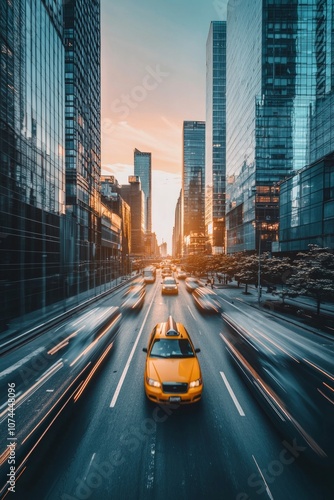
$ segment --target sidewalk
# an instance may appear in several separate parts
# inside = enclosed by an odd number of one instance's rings
[[[37,333],[47,327],[48,324],[58,322],[70,315],[74,312],[83,308],[95,301],[105,296],[121,287],[127,281],[131,280],[134,276],[134,274],[126,280],[122,277],[117,278],[109,283],[103,284],[94,288],[81,293],[79,295],[73,296],[59,302],[54,303],[47,306],[43,309],[39,309],[20,317],[14,319],[9,322],[6,330],[1,331],[0,336],[1,340],[0,349],[1,354],[2,348],[15,337]]]
[[[262,290],[261,298],[259,304],[257,287],[252,286],[248,286],[248,293],[245,295],[245,284],[238,287],[236,281],[227,285],[215,284],[213,289],[218,295],[227,297],[232,301],[246,302],[249,305],[258,309],[262,309],[274,316],[304,327],[317,333],[321,332],[329,334],[329,338],[334,337],[334,303],[322,303],[319,316],[316,315],[316,305],[314,299],[307,297],[299,297],[295,299],[285,299],[285,303],[276,295],[266,292],[266,288]]]

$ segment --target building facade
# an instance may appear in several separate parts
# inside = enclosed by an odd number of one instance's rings
[[[142,152],[135,148],[134,153],[134,175],[140,177],[142,191],[144,192],[145,200],[145,231],[151,234],[152,228],[152,183],[151,160],[151,153],[147,152]]]
[[[182,254],[182,191],[181,189],[177,202],[175,210],[175,214],[173,231],[172,246],[172,256],[176,258],[180,258]]]
[[[268,0],[238,3],[238,8],[234,8],[236,0],[230,0],[228,7],[227,26],[227,241],[227,252],[232,252],[258,249],[261,240],[261,250],[268,251],[278,249],[279,205],[279,182],[308,164],[310,149],[310,124],[313,106],[317,97],[325,94],[332,71],[326,48],[332,46],[332,16],[333,6],[331,0],[313,0],[303,3],[286,1],[274,2]]]
[[[129,271],[129,258],[131,251],[131,211],[129,205],[122,198],[120,194],[120,186],[114,176],[110,175],[107,176],[101,175],[101,197],[102,215],[104,215],[101,220],[101,246],[102,260],[112,262],[113,264],[112,269],[116,267],[117,269],[122,270],[126,275]],[[118,275],[115,269],[113,276]],[[103,207],[107,207],[110,213]]]
[[[0,316],[4,323],[13,316],[19,316],[38,308],[43,309],[52,301],[62,297],[63,287],[60,278],[62,271],[62,248],[61,239],[62,219],[65,209],[64,109],[65,105],[64,82],[64,61],[62,1],[38,0],[9,2],[1,0],[0,32],[1,38],[0,64],[1,68],[0,79],[0,226],[1,238],[0,242],[1,306]]]
[[[100,118],[100,0],[67,0],[64,4],[65,75],[65,85],[66,105],[65,109],[66,161],[66,215],[65,258],[67,266],[67,272],[71,285],[76,286],[78,290],[94,286],[95,269],[101,257],[100,177],[101,173]],[[75,283],[81,275],[84,279],[79,283]]]
[[[309,155],[310,164],[291,177],[283,181],[280,186],[280,213],[279,248],[282,253],[294,253],[307,250],[310,244],[315,244],[321,247],[334,248],[334,72],[333,23],[333,7],[332,2],[322,1],[317,6],[317,14],[318,18],[315,42],[315,55],[317,63],[316,93],[317,99],[312,105],[310,114]]]
[[[205,121],[185,121],[183,124],[183,159],[182,182],[182,241],[183,247],[182,251],[183,255],[188,254],[189,244],[192,248],[192,253],[202,252],[205,248],[205,245],[197,248],[191,244],[192,234],[196,235],[196,243],[199,236],[205,237],[205,136]]]
[[[225,252],[225,212],[226,168],[226,21],[211,21],[206,47],[206,150],[205,173],[205,226],[208,246],[208,250],[215,254]]]
[[[122,197],[130,207],[131,213],[131,256],[145,256],[145,197],[141,187],[140,176],[129,176],[129,184],[121,186],[120,193]]]
[[[310,243],[323,247],[334,248],[334,151],[329,155],[303,169],[283,182],[280,187],[280,251],[286,253],[293,253],[307,250]]]

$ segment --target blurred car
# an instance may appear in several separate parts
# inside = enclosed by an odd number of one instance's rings
[[[211,313],[221,313],[221,307],[218,299],[216,293],[206,287],[202,287],[198,287],[194,290],[192,295],[196,305],[202,312]]]
[[[174,322],[176,321],[170,315],[166,322],[158,323],[153,330],[149,340],[148,347],[142,350],[147,353],[144,376],[144,385],[146,396],[152,401],[158,403],[173,403],[188,404],[200,401],[203,388],[202,376],[197,354],[200,350],[195,348],[186,329],[183,324]]]
[[[162,269],[161,274],[162,278],[165,278],[167,276],[172,276],[172,269],[169,267],[165,267],[163,268]]]
[[[145,285],[137,282],[136,284],[132,285],[129,289],[124,295],[125,300],[122,305],[122,308],[131,311],[137,310],[141,308],[143,304],[145,299],[146,291]]]
[[[271,335],[251,336],[247,330],[234,322],[231,317],[222,315],[228,327],[224,331],[223,339],[230,354],[254,395],[284,436],[299,444],[299,450],[313,462],[326,466],[334,466],[334,421],[333,416],[334,394],[332,366],[332,358],[322,358],[320,366],[298,354],[289,351],[286,346],[284,350],[275,336],[275,342],[269,342]]]
[[[162,280],[162,294],[178,294],[178,283],[173,277],[169,276],[168,276]]]
[[[185,271],[179,270],[177,273],[177,278],[180,279],[186,279],[187,277],[187,275]]]
[[[200,286],[200,283],[198,279],[197,278],[187,277],[185,281],[185,285],[188,292],[192,293],[196,288]]]
[[[131,284],[132,286],[139,285],[145,288],[145,282],[144,278],[140,275],[139,275],[132,280]]]

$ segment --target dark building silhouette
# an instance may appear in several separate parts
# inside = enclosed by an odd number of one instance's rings
[[[129,176],[129,185],[122,185],[120,191],[121,196],[130,207],[131,213],[131,255],[141,256],[145,255],[145,197],[144,193],[141,189],[141,184],[139,176]]]

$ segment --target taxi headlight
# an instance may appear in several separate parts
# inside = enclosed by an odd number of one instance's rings
[[[161,386],[160,382],[157,381],[153,379],[147,377],[147,383],[148,385],[153,387],[160,388]]]
[[[201,384],[202,386],[202,379],[200,378],[194,381],[190,382],[189,386],[190,388],[199,387]]]

